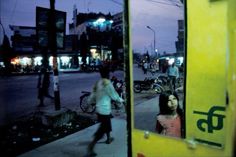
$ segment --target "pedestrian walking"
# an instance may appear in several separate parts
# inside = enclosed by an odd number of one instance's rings
[[[39,75],[38,80],[38,86],[37,84],[38,92],[38,98],[40,102],[38,106],[40,107],[44,106],[44,98],[46,97],[52,99],[50,100],[54,100],[54,97],[49,94],[50,80],[50,75],[49,71],[45,68],[42,68]]]
[[[94,152],[94,148],[97,142],[98,141],[106,134],[107,139],[106,140],[106,144],[109,144],[115,139],[110,136],[110,132],[112,131],[111,118],[112,117],[111,112],[111,100],[113,100],[121,103],[125,101],[118,95],[118,94],[114,88],[110,80],[109,79],[109,68],[107,67],[102,67],[98,70],[100,71],[101,79],[96,82],[94,86],[91,94],[89,98],[88,99],[88,103],[96,103],[96,111],[98,120],[100,124],[97,130],[94,135],[94,138],[88,147],[88,155],[91,156],[96,156],[96,153]]]

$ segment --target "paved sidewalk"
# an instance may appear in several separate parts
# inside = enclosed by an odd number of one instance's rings
[[[97,124],[60,139],[39,147],[31,151],[30,151],[18,156],[19,157],[87,157],[86,155],[87,151],[87,147],[89,143],[92,139],[93,138],[93,134],[96,130],[99,124]],[[114,118],[112,120],[112,124],[113,130],[111,135],[116,139],[110,144],[105,144],[105,137],[99,141],[95,147],[95,152],[97,153],[97,157],[127,157],[127,140],[126,119]]]
[[[20,155],[17,157],[86,157],[88,143],[92,141],[94,132],[95,132],[99,124],[94,125],[84,129],[60,139],[39,147],[33,150]],[[115,139],[110,145],[105,144],[105,137],[98,142],[95,148],[95,152],[97,153],[97,157],[127,157],[128,146],[127,145],[127,129],[126,114],[120,114],[113,111],[113,115],[115,116],[112,120],[112,129],[113,127],[112,135]],[[153,131],[153,126],[151,125],[155,120],[155,116],[158,111],[158,94],[157,96],[147,101],[145,101],[135,106],[135,126],[140,129],[145,130]],[[143,79],[151,76],[151,74],[143,75],[142,70],[135,67],[134,79]],[[148,118],[150,121],[150,123],[147,123]],[[157,72],[154,76],[159,74]]]

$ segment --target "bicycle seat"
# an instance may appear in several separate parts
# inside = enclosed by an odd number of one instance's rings
[[[90,94],[91,92],[86,91],[82,91],[82,93]]]

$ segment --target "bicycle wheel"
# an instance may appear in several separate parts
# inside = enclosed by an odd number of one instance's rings
[[[83,112],[88,113],[93,113],[95,111],[96,105],[94,104],[89,104],[88,105],[87,100],[89,96],[88,94],[85,95],[80,98],[80,107]]]

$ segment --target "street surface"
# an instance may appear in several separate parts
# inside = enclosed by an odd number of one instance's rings
[[[10,122],[18,118],[31,113],[38,110],[39,101],[37,98],[37,87],[38,75],[25,75],[21,76],[1,77],[0,80],[0,125]],[[80,97],[82,95],[81,91],[91,91],[93,84],[101,77],[97,71],[92,73],[59,73],[59,80],[60,92],[61,108],[68,108],[74,111],[81,112],[79,105]],[[157,113],[159,112],[158,101],[159,95],[152,91],[143,91],[140,93],[134,93],[134,120],[135,128],[139,129],[144,130],[154,131],[154,128],[156,120],[155,118]],[[153,76],[150,73],[144,74],[141,68],[134,64],[133,69],[133,80],[144,80],[145,77],[155,77],[159,74],[157,73]],[[110,77],[115,76],[119,79],[124,80],[124,71],[117,71],[113,73],[110,73]],[[54,106],[54,102],[49,99],[45,98],[45,106]],[[53,91],[52,87],[53,85],[52,76],[53,76],[51,73],[51,85],[50,94],[53,95]],[[181,93],[181,99],[180,103],[182,103],[183,95]]]
[[[38,92],[37,85],[38,79],[38,75],[37,74],[33,75],[12,76],[8,77],[0,77],[0,121],[0,125],[6,122],[10,122],[20,117],[28,114],[33,112],[38,109],[37,106],[39,104],[39,100],[37,98]],[[68,108],[74,110],[80,110],[79,103],[79,99],[82,94],[81,91],[91,91],[92,87],[96,81],[100,78],[100,75],[97,71],[92,73],[59,73],[59,81],[60,95],[61,107]],[[147,91],[137,94],[135,92],[135,104],[138,104],[156,95]],[[141,69],[136,66],[134,68],[135,74],[134,72],[134,77],[138,79],[144,79],[145,76],[142,73]],[[124,71],[115,71],[114,73],[110,73],[110,77],[115,76],[119,79],[124,80]],[[46,106],[54,106],[54,102],[46,97],[44,101]],[[51,74],[51,81],[49,93],[52,95],[54,94],[53,87],[53,79],[52,81],[53,74]]]
[[[137,129],[146,130],[154,132],[155,130],[155,126],[154,128],[155,122],[155,117],[159,110],[158,107],[158,102],[159,94],[157,94],[153,91],[149,90],[151,91],[143,91],[140,93],[134,93],[134,127]],[[140,68],[139,69],[137,64],[134,64],[133,69],[133,79],[136,80],[144,80],[146,76],[147,77],[154,77],[158,75],[158,73],[155,73],[154,76],[149,72],[146,73],[148,74],[144,74],[140,66]]]
[[[145,131],[148,131],[155,132],[156,118],[156,116],[159,112],[159,94],[157,94],[153,91],[149,90],[151,91],[143,91],[140,93],[134,93],[134,126],[137,130],[138,129]],[[141,68],[137,68],[139,67],[136,65],[134,65],[133,68],[133,79],[136,80],[144,80],[145,77],[156,77],[161,73],[155,73],[153,76],[149,71],[147,74],[143,74],[143,72]],[[183,93],[179,92],[178,95],[180,100],[179,103],[182,108],[183,104]]]
[[[39,104],[39,100],[37,98],[38,91],[37,88],[38,75],[25,75],[21,76],[1,77],[0,80],[0,121],[0,125],[6,123],[13,121],[15,119],[33,112],[38,109],[37,105]],[[59,73],[59,79],[61,107],[68,108],[74,110],[80,110],[79,104],[80,96],[82,95],[81,91],[91,91],[92,87],[96,81],[100,78],[100,74],[97,72],[92,73]],[[117,71],[110,74],[111,78],[113,75],[120,79],[124,80],[124,71]],[[46,106],[53,105],[54,107],[54,102],[46,97],[44,101]],[[53,79],[52,81],[53,74],[51,74],[51,82],[50,94],[54,96],[53,85]]]
[[[143,91],[140,93],[134,93],[134,106],[135,106],[148,100],[157,96],[157,95],[154,91],[150,90],[148,91]],[[154,77],[158,76],[158,73],[156,73],[153,75],[149,72],[146,73],[148,74],[144,74],[141,67],[140,66],[139,68],[137,64],[134,64],[133,67],[133,79],[136,80],[144,80],[146,76],[147,77]]]

